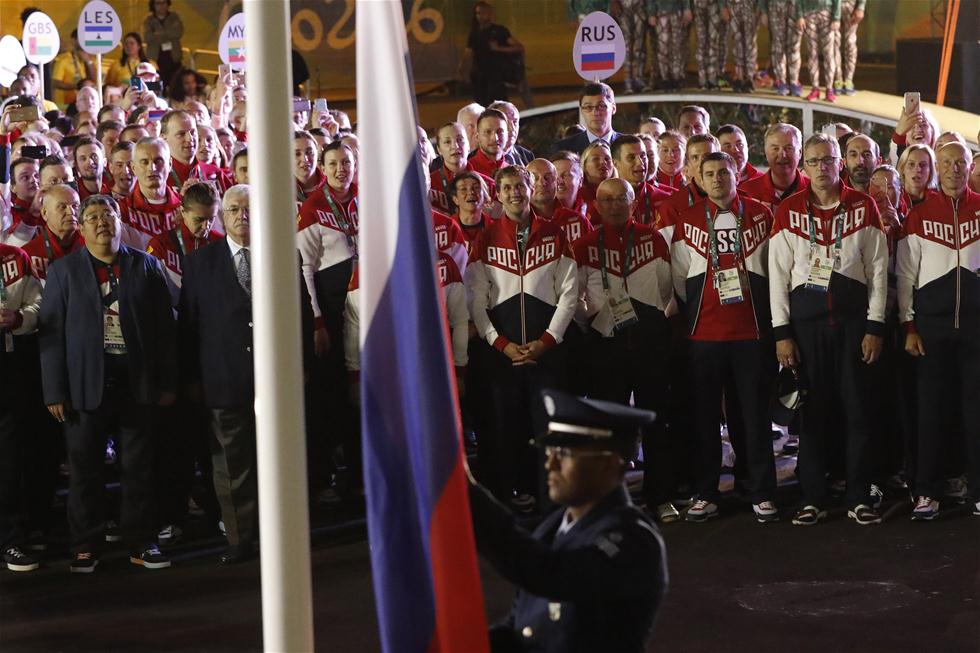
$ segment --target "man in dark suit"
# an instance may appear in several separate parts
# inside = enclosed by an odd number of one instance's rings
[[[478,549],[491,560],[497,571],[520,587],[512,611],[504,622],[490,630],[493,651],[585,652],[590,651],[643,651],[668,584],[664,543],[652,520],[632,504],[622,480],[627,464],[634,456],[640,429],[654,421],[653,413],[598,400],[582,399],[552,390],[541,391],[548,430],[534,442],[544,447],[550,499],[564,507],[546,518],[532,535],[517,525],[511,513],[471,478],[470,497]]]
[[[229,544],[219,560],[223,565],[247,560],[255,554],[258,538],[254,388],[249,209],[248,185],[236,185],[227,190],[222,201],[223,224],[227,237],[186,255],[179,311],[179,326],[183,381],[189,385],[191,396],[203,394],[203,403],[211,412],[211,446],[214,484]],[[297,271],[301,292],[305,360],[309,362],[312,352],[312,308],[297,260]]]
[[[71,474],[68,505],[72,555],[71,572],[93,572],[104,530],[102,510],[104,453],[107,433],[115,429],[122,469],[121,528],[134,564],[153,570],[171,566],[153,541],[154,511],[152,475],[155,452],[154,418],[157,406],[173,405],[177,385],[176,330],[164,272],[155,257],[121,246],[120,208],[112,197],[96,193],[83,202],[79,212],[85,247],[54,262],[48,271],[40,316],[40,345],[44,399],[53,418],[64,424]]]
[[[612,129],[612,118],[616,111],[615,97],[612,88],[606,84],[601,82],[587,83],[579,93],[579,108],[585,124],[585,131],[558,141],[551,148],[552,153],[564,150],[571,151],[580,155],[585,148],[595,140],[602,140],[611,145],[612,141],[620,135]]]

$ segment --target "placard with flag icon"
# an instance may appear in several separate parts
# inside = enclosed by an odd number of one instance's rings
[[[234,63],[245,63],[245,46],[244,41],[229,41],[228,48],[229,62]]]
[[[112,36],[113,25],[85,25],[83,33],[83,44],[87,46],[113,46]]]
[[[598,44],[596,45],[583,45],[581,48],[581,69],[584,71],[603,71],[615,69],[615,49],[609,44]]]
[[[32,56],[50,56],[53,52],[52,41],[46,38],[30,37],[28,40],[28,54]]]

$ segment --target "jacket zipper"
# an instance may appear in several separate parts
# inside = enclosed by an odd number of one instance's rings
[[[953,212],[954,240],[956,248],[956,292],[954,316],[954,329],[959,329],[960,323],[961,287],[961,246],[958,215],[958,198],[952,198]]]
[[[522,252],[519,242],[518,232],[520,228],[519,224],[515,222],[515,244],[518,254],[518,264],[520,276],[520,310],[521,332],[522,345],[527,345],[526,319],[525,308],[524,285],[524,257],[528,248],[529,242],[525,244],[524,250]],[[528,242],[531,238],[529,225]]]

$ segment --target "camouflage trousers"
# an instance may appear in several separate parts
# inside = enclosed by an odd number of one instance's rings
[[[832,86],[836,61],[834,53],[836,40],[831,26],[832,22],[829,10],[820,10],[805,14],[805,33],[808,53],[807,62],[811,85],[815,87]],[[821,71],[823,75],[821,85]]]
[[[857,35],[858,23],[854,22],[852,17],[855,7],[855,0],[841,0],[841,20],[840,29],[835,31],[835,69],[834,82],[853,82],[853,77],[856,66],[858,52],[857,43]]]
[[[626,54],[624,66],[624,76],[627,86],[642,87],[644,82],[645,46],[647,27],[647,16],[643,0],[620,0],[621,11],[617,21],[624,36]]]
[[[692,0],[693,22],[697,34],[696,49],[696,61],[698,68],[699,85],[703,85],[707,82],[714,82],[723,74],[726,55],[726,46],[727,26],[721,15],[720,4],[715,0]]]
[[[758,53],[757,49],[758,13],[755,0],[729,0],[728,4],[731,14],[731,21],[729,26],[732,34],[735,78],[745,81],[751,81],[756,73]]]
[[[798,84],[801,65],[801,33],[798,27],[798,21],[794,0],[770,0],[769,13],[769,26],[771,37],[771,66],[776,82]]]
[[[681,12],[658,15],[656,35],[659,66],[662,79],[681,81],[684,77],[685,54],[687,53],[683,16]]]

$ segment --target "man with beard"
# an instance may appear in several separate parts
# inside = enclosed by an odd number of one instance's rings
[[[222,192],[234,184],[229,175],[216,166],[198,161],[196,157],[198,146],[198,133],[196,121],[192,114],[181,110],[168,112],[161,120],[161,136],[166,140],[172,156],[171,167],[167,179],[167,184],[180,193],[189,180],[214,182]]]
[[[626,181],[632,186],[635,198],[631,208],[633,220],[640,224],[655,225],[657,212],[661,203],[671,196],[670,192],[647,181],[648,160],[644,143],[639,137],[632,135],[620,135],[613,143],[611,149],[612,160],[620,178]]]
[[[845,152],[845,164],[848,175],[849,186],[864,193],[868,193],[870,178],[873,171],[881,162],[879,147],[875,141],[865,134],[858,134],[853,136],[848,140]]]
[[[494,177],[497,171],[508,165],[505,146],[507,141],[507,122],[504,114],[494,109],[487,109],[481,115],[478,121],[477,148],[469,157],[469,161],[472,165],[472,169],[488,177]]]
[[[515,105],[509,102],[500,100],[492,103],[488,108],[497,110],[504,114],[507,120],[508,136],[505,146],[506,155],[510,161],[516,164],[528,165],[535,158],[533,152],[527,148],[518,144],[519,131],[520,127],[520,117],[519,112]]]
[[[78,191],[80,200],[84,200],[88,196],[94,194],[109,194],[111,190],[110,180],[105,177],[106,159],[102,143],[94,138],[86,136],[79,139],[76,143],[73,154],[78,180]]]
[[[133,143],[120,141],[112,148],[109,159],[109,170],[112,181],[111,194],[118,202],[133,192],[135,181],[135,176],[132,169],[132,158],[135,147]]]

